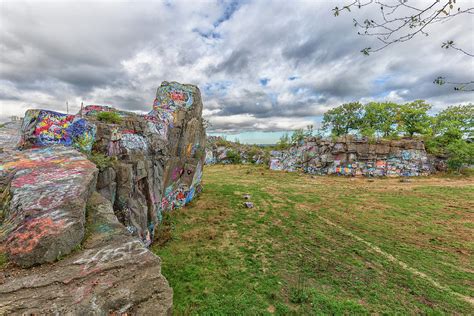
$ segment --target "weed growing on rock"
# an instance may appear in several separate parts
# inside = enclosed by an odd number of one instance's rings
[[[122,117],[121,119],[120,115],[115,112],[101,112],[97,114],[97,119],[108,123],[113,123],[118,124],[122,122]]]
[[[112,166],[113,161],[112,158],[105,155],[101,153],[96,152],[92,152],[92,153],[88,155],[88,159],[95,164],[100,171],[102,171]]]

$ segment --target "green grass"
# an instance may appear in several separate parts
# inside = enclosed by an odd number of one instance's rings
[[[214,166],[204,168],[204,193],[187,207],[173,212],[170,220],[174,228],[170,242],[152,249],[162,258],[162,269],[174,290],[174,309],[177,314],[390,314],[470,314],[473,307],[465,298],[474,296],[473,252],[474,218],[474,186],[471,178],[418,178],[409,183],[401,183],[396,179],[376,179],[373,183],[363,179],[335,177],[314,177],[294,173],[276,172],[253,166]],[[248,209],[243,207],[243,194],[250,194],[256,208]],[[392,255],[407,266],[393,262],[386,255]],[[374,250],[377,246],[384,255]]]

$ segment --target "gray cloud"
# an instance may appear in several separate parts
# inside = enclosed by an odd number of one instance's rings
[[[369,16],[374,12],[361,10],[335,18],[330,10],[337,4],[329,2],[248,1],[218,0],[211,2],[99,1],[86,3],[73,1],[49,2],[5,0],[0,8],[0,118],[14,114],[22,114],[27,107],[43,107],[64,111],[67,100],[73,110],[77,110],[81,102],[112,105],[123,109],[146,111],[150,109],[157,86],[164,80],[175,80],[199,85],[203,94],[205,116],[213,123],[211,130],[228,132],[256,130],[275,131],[303,127],[332,107],[348,101],[392,100],[404,102],[416,99],[426,99],[440,109],[452,104],[473,101],[473,93],[457,93],[450,87],[433,85],[432,80],[440,75],[456,80],[470,80],[474,69],[473,60],[455,51],[441,49],[440,44],[448,38],[468,46],[473,44],[469,37],[474,30],[473,16],[460,17],[449,23],[433,26],[428,37],[420,37],[366,57],[358,51],[374,44],[373,39],[358,36],[352,24],[352,16]]]

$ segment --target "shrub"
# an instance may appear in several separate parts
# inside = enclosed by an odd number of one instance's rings
[[[105,155],[101,153],[96,152],[92,152],[92,153],[88,155],[88,159],[95,164],[100,171],[102,171],[112,166],[112,158]]]
[[[122,119],[118,113],[114,112],[101,112],[97,114],[97,119],[108,123],[113,123],[117,124],[121,123]]]
[[[240,153],[236,151],[232,150],[228,150],[226,154],[227,159],[233,164],[240,164],[241,162],[241,160]]]

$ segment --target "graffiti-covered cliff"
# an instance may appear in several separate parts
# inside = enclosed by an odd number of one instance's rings
[[[372,142],[365,138],[358,139],[350,136],[336,139],[325,139],[314,137],[307,138],[302,143],[287,150],[279,151],[273,151],[269,169],[291,171],[300,170],[307,173],[323,175],[328,174],[359,176],[414,176],[427,175],[432,172],[432,166],[422,141],[413,139],[389,140],[378,140]]]
[[[146,248],[153,240],[156,225],[160,222],[161,214],[189,203],[201,190],[202,169],[204,162],[205,132],[201,116],[203,103],[197,86],[165,82],[158,88],[152,110],[144,116],[104,106],[86,106],[75,116],[47,110],[28,110],[18,133],[11,128],[1,133],[0,168],[0,256],[7,259],[8,264],[0,265],[0,297],[0,314],[47,314],[66,313],[121,314],[125,313],[170,314],[172,307],[172,291],[161,272],[160,260]],[[19,150],[12,144],[19,139]]]
[[[217,164],[251,163],[256,164],[264,164],[268,163],[270,156],[268,151],[257,145],[241,144],[237,142],[228,141],[221,137],[217,136],[208,136],[206,141],[205,162],[207,165]]]
[[[152,111],[146,115],[137,115],[133,113],[118,111],[107,107],[89,106],[83,109],[83,116],[97,127],[96,140],[92,149],[93,153],[101,154],[109,158],[110,163],[103,167],[98,177],[97,190],[112,203],[119,219],[131,232],[139,236],[147,243],[151,243],[154,233],[154,227],[160,220],[162,212],[181,207],[190,202],[201,190],[202,169],[204,161],[205,135],[202,118],[202,103],[199,90],[196,86],[165,82],[158,88]],[[112,123],[99,119],[102,112],[113,112],[120,118],[118,122]]]

